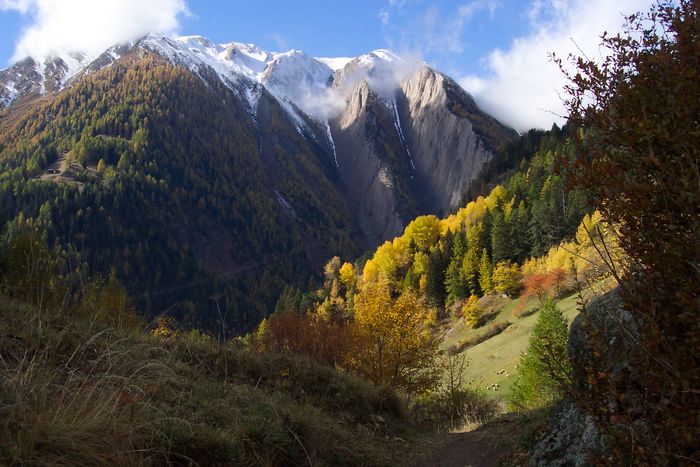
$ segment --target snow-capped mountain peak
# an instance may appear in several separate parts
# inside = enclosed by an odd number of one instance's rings
[[[262,86],[277,97],[290,112],[296,107],[321,120],[327,120],[329,113],[336,113],[344,103],[347,88],[360,80],[366,80],[371,87],[381,93],[385,90],[395,88],[405,61],[387,49],[378,49],[356,58],[313,58],[302,51],[270,52],[255,45],[236,42],[219,44],[201,36],[170,37],[150,34],[133,43],[114,46],[97,57],[80,54],[64,54],[41,61],[28,59],[0,72],[0,108],[10,106],[17,98],[57,91],[68,85],[72,78],[83,73],[91,73],[111,64],[136,46],[162,56],[178,66],[184,66],[197,75],[203,77],[212,71],[228,86],[240,95],[249,96],[251,111],[255,112],[256,100]]]
[[[317,58],[315,59],[325,64],[330,67],[333,72],[340,70],[346,66],[354,58],[350,57],[337,57],[333,58],[325,57],[323,58]]]
[[[379,49],[350,60],[343,68],[334,71],[333,82],[333,87],[346,95],[359,81],[366,81],[372,89],[388,99],[392,91],[398,87],[401,81],[416,68],[391,51],[384,49]]]
[[[287,52],[275,54],[273,59],[267,66],[261,77],[261,82],[276,94],[292,97],[298,94],[300,89],[326,88],[333,72],[330,67],[300,51],[293,50]]]
[[[0,108],[8,107],[18,98],[24,95],[39,95],[60,90],[76,75],[82,71],[94,58],[83,53],[64,53],[42,59],[27,58],[4,70],[0,71]]]

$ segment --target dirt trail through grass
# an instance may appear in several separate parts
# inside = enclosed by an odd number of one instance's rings
[[[447,433],[436,436],[429,453],[419,466],[426,467],[489,467],[502,465],[506,458],[510,458],[519,448],[518,444],[523,428],[523,422],[519,417],[512,415],[505,415],[471,432],[453,433]]]

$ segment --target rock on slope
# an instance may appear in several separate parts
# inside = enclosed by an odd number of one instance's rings
[[[585,466],[606,462],[607,434],[619,430],[626,433],[633,431],[638,437],[639,445],[653,446],[653,433],[643,416],[643,394],[639,392],[640,385],[635,383],[642,378],[635,369],[639,367],[633,359],[639,348],[634,344],[639,338],[638,328],[631,314],[623,308],[621,299],[616,290],[588,304],[572,324],[570,334],[568,349],[573,369],[573,386],[572,395],[562,402],[551,419],[548,427],[533,449],[529,462],[532,467]],[[598,421],[587,413],[586,407],[592,403],[590,397],[592,390],[589,374],[606,375],[606,384],[618,389],[619,398],[595,402],[605,404],[612,420],[619,420],[611,425],[611,431],[602,430]]]

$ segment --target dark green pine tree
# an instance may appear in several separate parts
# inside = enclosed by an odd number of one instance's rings
[[[479,277],[479,264],[482,252],[486,247],[486,243],[484,239],[484,225],[478,222],[467,230],[467,250],[462,265],[462,272],[469,288],[469,293],[476,295],[481,295],[481,291],[478,279]]]
[[[547,253],[549,246],[553,245],[563,238],[564,229],[566,225],[565,206],[565,195],[564,184],[560,177],[549,175],[545,181],[538,197],[533,203],[531,212],[530,229],[530,237],[532,245],[532,254],[535,256],[541,256]]]
[[[509,226],[501,209],[496,207],[492,215],[491,229],[490,234],[491,254],[494,264],[511,257],[513,253],[510,238]]]
[[[521,200],[517,208],[512,211],[508,225],[511,245],[511,254],[510,259],[518,263],[528,258],[530,252],[529,221],[529,215],[525,201]]]
[[[443,308],[445,303],[445,274],[446,266],[442,250],[437,246],[431,247],[426,274],[426,293],[429,303],[439,308]]]
[[[446,306],[450,306],[454,302],[466,298],[469,290],[467,282],[463,272],[462,266],[466,249],[466,235],[464,231],[460,231],[454,235],[452,253],[449,264],[447,268],[445,280],[446,300]]]
[[[571,365],[567,351],[569,328],[567,321],[554,302],[550,300],[540,309],[540,315],[530,338],[527,350],[520,359],[520,370],[508,399],[509,404],[513,410],[522,411],[549,405],[562,398],[566,393],[571,385]]]

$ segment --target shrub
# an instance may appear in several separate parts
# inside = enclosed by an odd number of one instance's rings
[[[700,446],[696,437],[700,404],[697,389],[700,385],[700,293],[700,172],[698,168],[700,106],[700,78],[698,62],[700,38],[700,5],[696,0],[659,0],[646,15],[640,13],[629,18],[627,29],[618,36],[603,36],[603,46],[607,49],[600,63],[588,58],[577,58],[567,91],[570,121],[586,130],[577,141],[576,159],[564,168],[574,186],[587,190],[607,223],[620,227],[620,246],[630,260],[627,265],[613,264],[604,245],[599,245],[602,258],[619,283],[625,306],[642,328],[638,352],[632,357],[642,375],[638,382],[645,401],[645,413],[637,416],[647,423],[631,424],[612,442],[616,463],[648,465],[682,464],[700,459]],[[620,391],[601,378],[594,390],[580,396],[587,401],[592,414],[610,428],[618,422],[606,409],[610,400],[620,400]],[[632,402],[622,401],[621,413],[631,409]],[[645,439],[649,440],[643,448],[638,442]],[[653,435],[649,436],[647,427],[653,427]]]
[[[498,410],[498,404],[479,391],[470,388],[465,385],[463,377],[467,362],[465,356],[448,356],[445,365],[444,386],[437,392],[425,392],[415,399],[411,407],[412,416],[417,423],[442,431],[457,429],[471,423],[485,423],[494,417]]]
[[[317,316],[292,312],[287,312],[274,315],[261,323],[256,338],[256,343],[260,348],[272,351],[278,351],[305,356],[319,363],[334,367],[343,363],[351,349],[353,340],[352,329],[346,324],[341,322],[327,321]]]
[[[411,414],[414,421],[419,424],[436,430],[447,431],[461,428],[465,425],[473,423],[485,423],[494,418],[498,411],[498,403],[479,391],[464,387],[451,391],[443,390],[418,396],[411,407]]]

